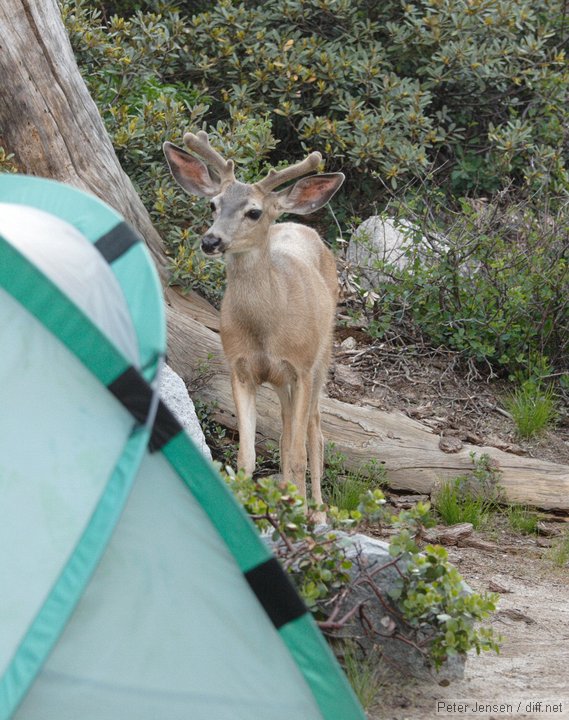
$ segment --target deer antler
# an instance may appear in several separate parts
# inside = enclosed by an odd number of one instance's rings
[[[234,168],[233,160],[226,160],[215,150],[210,146],[208,135],[205,131],[198,131],[198,134],[189,133],[185,134],[183,139],[186,146],[203,159],[207,165],[214,169],[219,176],[222,187],[235,181]]]
[[[279,171],[271,169],[266,177],[255,184],[263,192],[267,193],[286,182],[295,178],[300,177],[314,171],[318,166],[322,159],[320,152],[312,152],[306,159]]]

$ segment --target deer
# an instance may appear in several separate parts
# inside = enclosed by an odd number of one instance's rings
[[[205,131],[184,134],[183,142],[190,152],[170,142],[164,142],[163,151],[174,179],[188,194],[209,199],[214,221],[200,240],[204,255],[221,257],[225,260],[226,288],[221,304],[220,334],[223,350],[229,366],[239,436],[238,467],[251,476],[256,468],[256,389],[265,382],[273,387],[280,401],[282,428],[280,439],[280,461],[283,481],[295,483],[306,505],[306,472],[309,467],[313,501],[322,508],[321,482],[324,466],[324,442],[321,428],[320,397],[330,364],[338,291],[337,269],[334,256],[315,230],[298,222],[274,222],[283,213],[307,215],[324,206],[342,185],[345,176],[340,172],[308,175],[318,169],[322,159],[320,152],[312,152],[303,160],[280,170],[271,169],[266,177],[250,185],[236,180],[233,160],[227,160],[212,147]],[[320,508],[316,513],[317,520],[325,517]]]

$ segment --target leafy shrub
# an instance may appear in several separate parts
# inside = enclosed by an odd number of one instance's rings
[[[65,17],[83,71],[100,107],[112,126],[108,105],[123,106],[128,95],[139,113],[127,119],[136,126],[130,129],[120,108],[115,119],[123,125],[122,141],[136,141],[144,101],[170,100],[161,110],[170,120],[155,117],[147,104],[145,128],[149,133],[142,151],[148,153],[154,131],[176,137],[184,124],[228,127],[267,120],[278,143],[269,150],[273,162],[287,161],[317,147],[327,156],[329,168],[347,171],[349,200],[356,207],[383,194],[384,185],[394,186],[418,178],[445,177],[452,193],[493,192],[513,180],[539,188],[566,191],[568,69],[564,51],[564,12],[562,0],[503,0],[499,2],[451,0],[371,3],[367,0],[270,0],[263,2],[180,3],[181,13],[173,2],[98,2],[105,15],[91,11],[96,0],[64,0]],[[185,109],[185,118],[176,117],[171,103]],[[153,12],[132,12],[137,6],[151,7]],[[125,10],[129,19],[111,15]]]
[[[368,526],[393,527],[396,532],[391,538],[390,553],[398,564],[401,581],[396,590],[382,601],[388,609],[390,600],[394,602],[393,611],[403,621],[407,631],[401,642],[409,642],[408,633],[418,642],[417,646],[437,669],[452,653],[466,653],[471,647],[480,650],[497,650],[497,642],[491,630],[474,626],[473,622],[484,619],[495,610],[496,597],[490,594],[465,594],[462,580],[458,572],[449,563],[444,548],[428,546],[421,552],[417,542],[425,525],[430,523],[430,505],[420,503],[414,508],[393,516],[387,508],[381,491],[376,489],[363,495],[358,510],[350,515],[335,508],[329,508],[329,518],[335,527],[356,529]],[[345,627],[346,621],[335,621],[339,608],[345,613],[344,618],[352,616],[356,608],[346,608],[345,601],[349,595],[352,563],[333,532],[316,532],[312,512],[319,509],[309,502],[308,517],[296,487],[270,477],[254,480],[243,473],[226,468],[225,476],[229,486],[261,530],[272,534],[274,549],[323,630],[332,637]]]
[[[476,628],[471,621],[486,619],[496,608],[497,596],[492,594],[465,593],[459,573],[448,561],[448,552],[440,546],[427,545],[422,552],[411,556],[398,590],[391,594],[409,624],[420,632],[430,625],[436,626],[436,632],[424,639],[430,643],[430,655],[436,668],[450,656],[465,653],[474,647],[479,655],[482,650],[498,650],[498,644],[491,628],[484,627]]]
[[[563,47],[563,3],[527,0],[502,2],[441,0],[402,4],[391,1],[375,5],[363,0],[270,0],[264,3],[223,0],[191,20],[196,42],[192,45],[188,76],[199,88],[217,98],[210,111],[217,120],[239,113],[247,117],[270,115],[280,144],[278,158],[299,155],[300,145],[322,148],[333,164],[342,166],[358,188],[354,198],[364,189],[377,192],[383,183],[393,184],[435,171],[446,174],[453,190],[461,193],[477,187],[484,192],[501,187],[505,177],[562,190],[568,186],[564,158],[567,149],[566,110],[568,74]],[[375,172],[380,182],[369,182]]]
[[[378,259],[374,264],[386,279],[375,286],[372,331],[382,334],[406,321],[411,322],[434,345],[443,345],[459,351],[481,363],[489,363],[493,370],[547,375],[551,367],[562,367],[569,351],[569,316],[566,298],[569,291],[569,258],[565,238],[569,230],[569,212],[565,204],[554,212],[546,206],[536,207],[511,195],[503,195],[496,202],[474,203],[463,201],[460,212],[453,213],[444,207],[444,200],[435,196],[393,206],[392,210],[413,221],[412,227],[401,227],[407,238],[406,248],[407,264],[403,270]]]
[[[564,3],[544,0],[499,1],[475,0],[463,3],[452,0],[420,0],[403,5],[402,18],[385,24],[390,36],[390,49],[402,73],[421,78],[423,88],[432,94],[431,114],[439,113],[448,128],[452,122],[461,130],[453,136],[458,140],[443,148],[438,164],[449,162],[451,188],[454,193],[462,194],[473,190],[484,193],[493,192],[508,178],[528,184],[537,190],[567,191],[567,125],[564,118],[567,109],[568,67],[564,49]]]

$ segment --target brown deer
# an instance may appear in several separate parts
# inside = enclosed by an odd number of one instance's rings
[[[343,183],[344,175],[340,173],[312,175],[276,192],[277,187],[316,170],[322,159],[320,153],[314,151],[303,161],[279,171],[271,170],[264,179],[254,184],[245,184],[235,179],[233,161],[225,159],[211,147],[207,133],[184,135],[184,144],[205,162],[170,142],[164,143],[164,152],[174,178],[190,194],[210,198],[214,221],[201,240],[203,253],[212,256],[225,256],[227,287],[222,303],[220,331],[223,348],[229,364],[240,439],[237,465],[251,475],[255,466],[256,388],[263,383],[271,384],[280,398],[282,421],[280,448],[281,464],[284,480],[293,481],[306,499],[307,445],[313,497],[318,504],[322,503],[320,483],[323,470],[323,440],[320,421],[319,396],[329,367],[338,285],[334,256],[314,230],[301,224],[288,222],[272,224],[281,213],[309,214],[326,204]]]

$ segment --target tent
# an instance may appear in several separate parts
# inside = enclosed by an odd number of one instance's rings
[[[359,720],[365,717],[334,657],[286,575],[208,460],[202,455],[160,397],[159,382],[165,352],[166,334],[160,284],[145,246],[117,213],[87,193],[49,180],[5,174],[0,177],[0,619],[0,719],[37,720]]]

